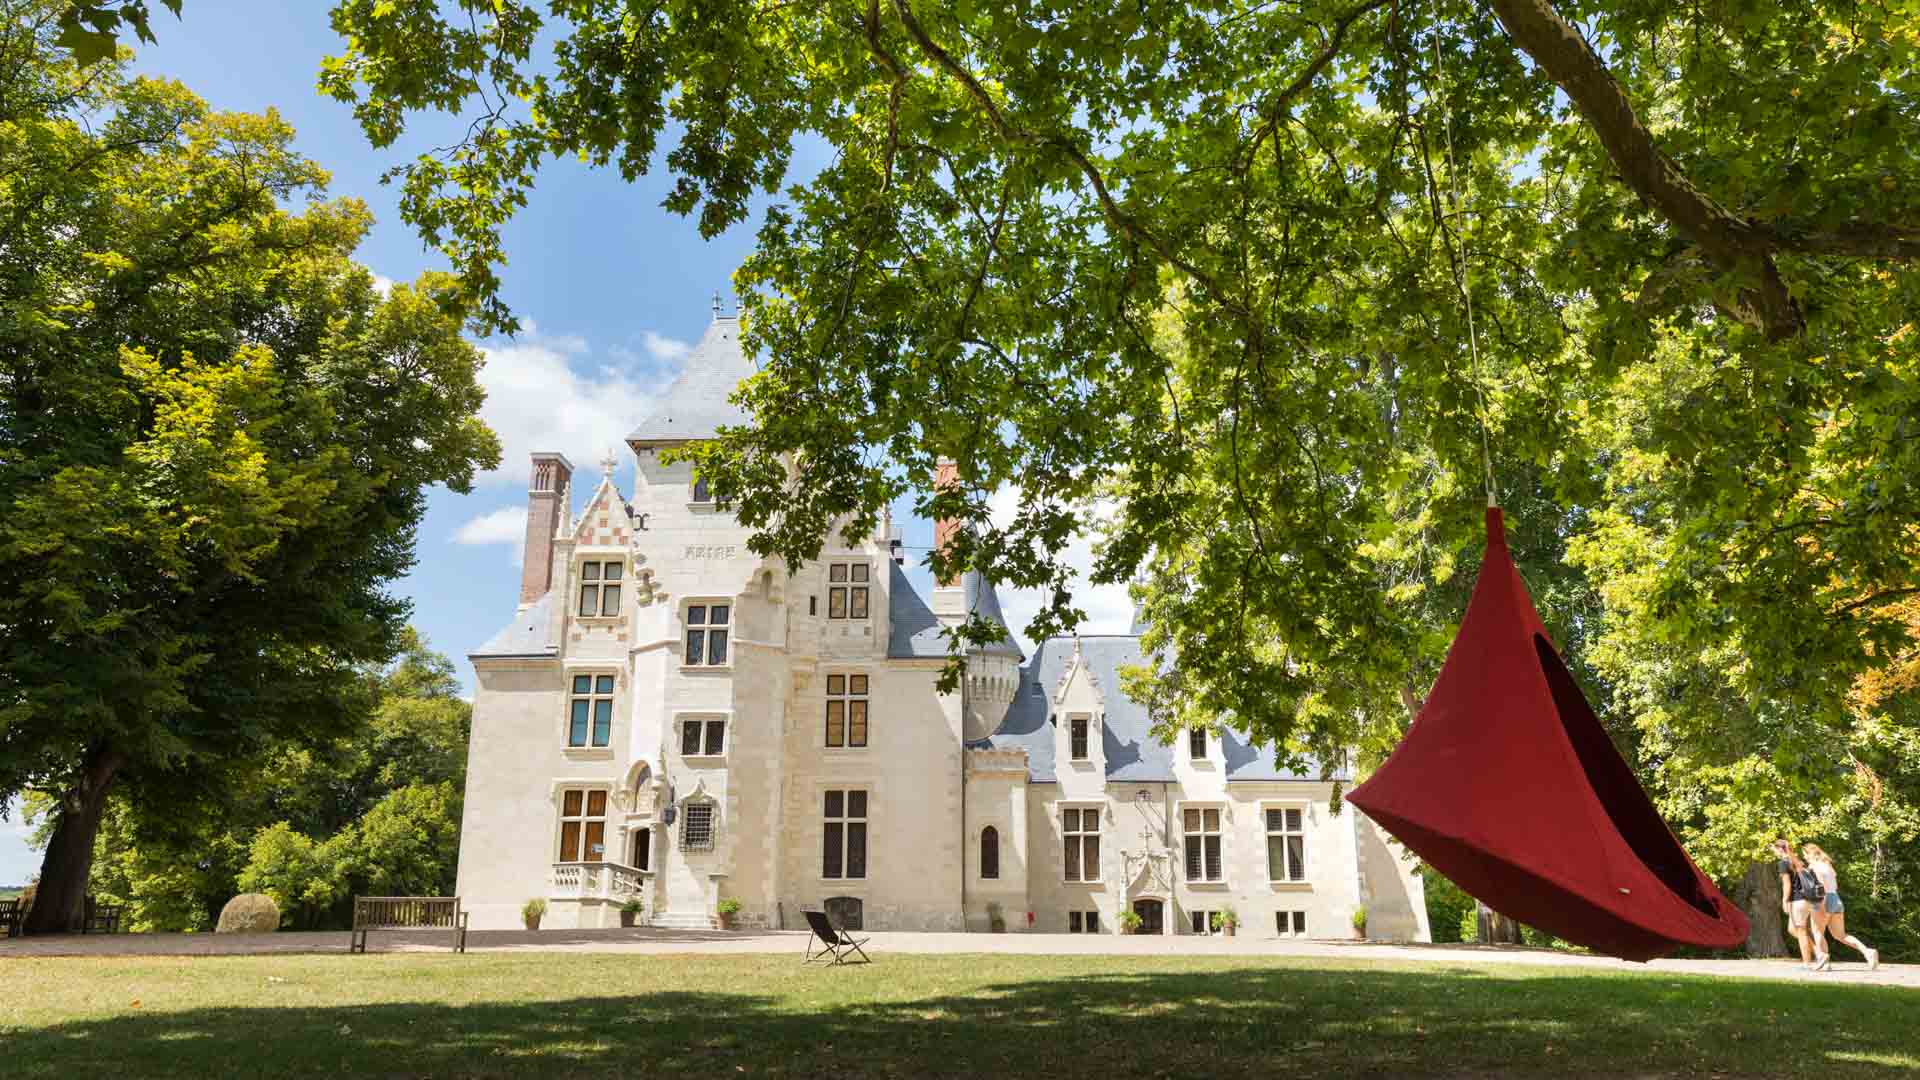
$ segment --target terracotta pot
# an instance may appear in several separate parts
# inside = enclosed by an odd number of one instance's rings
[[[1366,940],[1367,936],[1365,925],[1353,927],[1353,940]]]
[[[716,919],[719,929],[724,930],[731,930],[733,926],[733,917],[729,915],[716,915]]]
[[[1225,936],[1230,937],[1235,936],[1236,926],[1230,925],[1225,925],[1222,929]]]
[[[622,928],[630,928],[634,927],[636,923],[637,913],[624,910],[620,912],[620,924]]]
[[[523,919],[526,931],[531,932],[540,930],[541,917],[524,917]]]

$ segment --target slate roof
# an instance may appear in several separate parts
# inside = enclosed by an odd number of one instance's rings
[[[683,442],[714,437],[722,425],[739,425],[748,422],[747,413],[728,399],[740,382],[757,370],[741,346],[738,317],[733,315],[717,315],[688,356],[682,370],[651,415],[644,419],[626,439],[633,446]]]
[[[948,642],[937,617],[906,576],[899,564],[889,560],[890,574],[889,599],[889,631],[888,658],[945,658],[948,654]],[[963,579],[963,592],[969,610],[976,611],[1000,625],[1004,632],[1001,640],[980,648],[981,652],[1022,659],[1024,654],[1011,635],[991,581],[976,572],[969,572]]]
[[[941,632],[941,625],[924,598],[916,591],[899,564],[890,559],[889,610],[890,633],[887,654],[889,658],[944,658],[948,653],[947,642]]]
[[[468,655],[473,658],[499,658],[556,655],[558,645],[549,639],[550,618],[553,593],[549,591],[536,601],[517,610],[513,621]]]
[[[967,571],[962,580],[966,610],[976,613],[1001,627],[1003,632],[1000,640],[978,648],[983,653],[1010,656],[1017,660],[1024,659],[1024,653],[1012,637],[992,580],[977,571]]]
[[[1147,709],[1129,699],[1120,688],[1119,668],[1144,663],[1137,635],[1092,635],[1080,638],[1081,651],[1105,699],[1106,711],[1102,737],[1107,779],[1113,782],[1172,782],[1174,749],[1153,738]],[[1056,781],[1055,728],[1049,721],[1050,699],[1074,653],[1074,638],[1055,637],[1041,644],[1032,660],[1023,668],[1019,687],[1002,726],[982,744],[995,749],[1021,749],[1027,751],[1030,777],[1035,783]],[[1228,781],[1323,780],[1315,766],[1299,773],[1280,767],[1272,747],[1253,747],[1243,733],[1230,730],[1222,734]],[[1351,779],[1344,766],[1328,778]]]

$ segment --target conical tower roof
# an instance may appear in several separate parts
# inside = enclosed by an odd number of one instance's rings
[[[741,346],[738,316],[717,314],[698,343],[688,355],[684,367],[652,413],[629,434],[626,441],[633,448],[691,442],[715,437],[721,427],[745,424],[749,419],[745,411],[728,400],[741,381],[755,372],[756,368]]]
[[[965,611],[977,614],[998,626],[1002,632],[1000,639],[988,645],[975,647],[972,652],[1010,656],[1018,660],[1024,659],[1024,653],[1012,637],[991,579],[977,571],[968,571],[962,578]]]

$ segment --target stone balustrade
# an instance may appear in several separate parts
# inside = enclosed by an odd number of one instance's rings
[[[599,899],[623,902],[628,899],[643,898],[652,872],[612,862],[562,862],[553,864],[551,880],[551,898],[564,900]]]

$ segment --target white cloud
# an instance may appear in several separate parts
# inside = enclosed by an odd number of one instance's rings
[[[1088,616],[1076,628],[1079,634],[1124,634],[1131,628],[1133,605],[1124,584],[1094,586],[1087,583],[1094,561],[1091,530],[1084,529],[1076,534],[1059,556],[1073,571],[1071,589],[1074,604]],[[1042,590],[1020,590],[1002,586],[997,589],[1004,613],[1015,636],[1031,656],[1034,648],[1025,631],[1027,624],[1045,603],[1046,595]],[[1016,485],[995,492],[989,500],[989,514],[996,524],[1010,524],[1019,506],[1022,493]],[[1089,522],[1109,516],[1114,512],[1110,505],[1096,504],[1087,516]]]
[[[532,451],[559,451],[572,462],[577,476],[576,488],[589,489],[599,478],[598,463],[610,449],[625,463],[624,437],[649,411],[666,381],[651,369],[638,379],[633,371],[607,364],[589,367],[587,342],[577,335],[543,336],[530,329],[514,341],[483,344],[486,361],[480,380],[488,396],[480,415],[502,439],[502,467],[480,478],[482,483],[525,487]]]
[[[653,359],[662,362],[680,362],[690,353],[693,346],[689,343],[661,335],[652,331],[644,331],[641,336],[642,344]]]
[[[395,280],[378,273],[372,273],[372,285],[376,292],[383,297],[390,295],[392,289],[395,284]]]
[[[458,528],[452,536],[452,543],[475,546],[500,544],[512,546],[514,564],[518,566],[524,554],[526,521],[529,514],[525,506],[505,507],[473,517]]]

